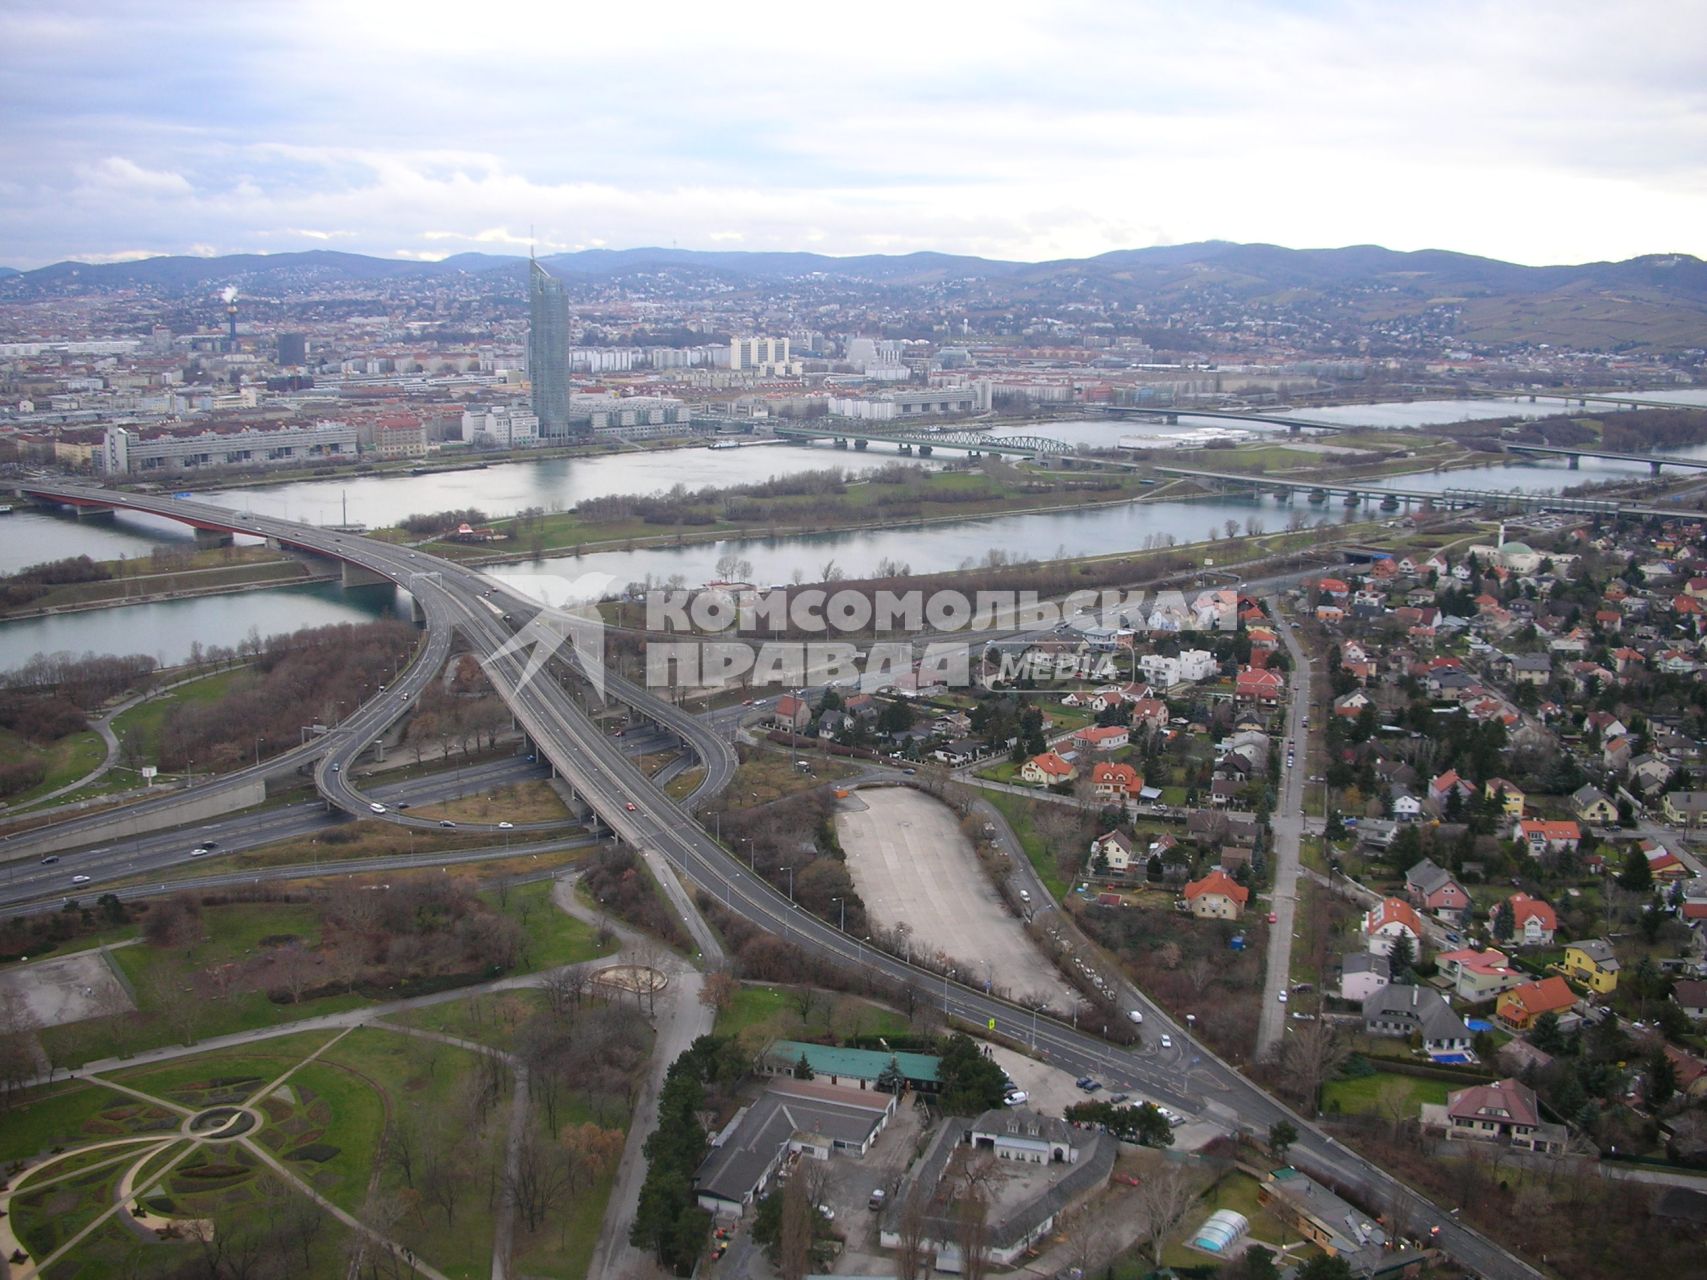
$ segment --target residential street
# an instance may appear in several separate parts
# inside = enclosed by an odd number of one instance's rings
[[[1273,891],[1272,908],[1279,921],[1270,927],[1265,981],[1259,1017],[1256,1056],[1259,1060],[1277,1046],[1285,1030],[1287,1006],[1278,999],[1289,984],[1290,947],[1295,925],[1300,848],[1304,825],[1303,798],[1308,766],[1307,734],[1303,722],[1309,711],[1311,664],[1298,644],[1291,624],[1281,612],[1277,598],[1271,597],[1264,603],[1294,665],[1289,677],[1290,693],[1285,730],[1286,742],[1294,744],[1301,753],[1296,766],[1288,766],[1282,755],[1280,794],[1271,818]],[[1287,752],[1285,744],[1276,743],[1273,749]]]

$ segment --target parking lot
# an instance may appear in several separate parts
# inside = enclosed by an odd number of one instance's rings
[[[1024,1003],[1048,1003],[1064,1009],[1074,997],[1001,899],[979,863],[952,810],[931,797],[907,788],[863,789],[840,803],[836,828],[850,874],[874,924],[885,929],[908,925],[916,955],[940,954],[970,971],[959,974],[960,980],[981,985],[987,980]]]

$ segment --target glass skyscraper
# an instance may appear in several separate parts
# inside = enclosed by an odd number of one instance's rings
[[[530,260],[530,322],[528,346],[528,362],[533,408],[541,438],[561,437],[568,433],[569,411],[568,349],[570,336],[567,299],[563,286],[536,261]]]

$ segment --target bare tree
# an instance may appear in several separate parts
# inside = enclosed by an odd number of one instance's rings
[[[562,1147],[539,1139],[529,1132],[523,1138],[502,1176],[505,1198],[521,1215],[529,1233],[536,1231],[563,1201],[570,1189],[570,1164]]]
[[[1321,1087],[1326,1080],[1336,1073],[1349,1054],[1349,1047],[1344,1037],[1334,1025],[1321,1021],[1306,1024],[1283,1040],[1279,1055],[1279,1062],[1291,1092],[1314,1112],[1319,1111]]]
[[[1143,1232],[1148,1236],[1150,1250],[1156,1266],[1160,1267],[1168,1243],[1194,1205],[1198,1197],[1196,1181],[1189,1169],[1181,1163],[1169,1162],[1144,1180],[1134,1198],[1135,1213]]]
[[[809,1272],[816,1206],[811,1202],[804,1177],[792,1176],[783,1186],[779,1231],[778,1269],[783,1280],[801,1280]]]
[[[957,1235],[961,1253],[961,1273],[965,1280],[982,1280],[988,1269],[988,1257],[986,1251],[989,1223],[990,1201],[983,1187],[975,1186],[964,1191],[956,1200]]]
[[[899,1241],[896,1257],[897,1280],[917,1280],[922,1271],[928,1278],[929,1270],[925,1244],[928,1227],[927,1206],[928,1194],[920,1182],[915,1181],[901,1205],[897,1221]]]

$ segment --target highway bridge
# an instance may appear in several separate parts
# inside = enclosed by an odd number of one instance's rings
[[[1682,457],[1671,455],[1602,450],[1570,446],[1554,446],[1508,443],[1505,447],[1506,452],[1547,456],[1563,456],[1569,459],[1569,469],[1578,470],[1582,458],[1646,464],[1654,476],[1660,475],[1662,467],[1671,466],[1683,469],[1707,470],[1707,459]]]
[[[933,431],[922,428],[904,428],[889,430],[834,424],[807,426],[777,424],[772,428],[777,437],[802,440],[830,439],[836,446],[863,450],[873,443],[894,445],[900,453],[929,456],[938,449],[963,451],[972,456],[987,454],[1037,459],[1075,454],[1074,447],[1055,439],[1036,436],[999,436],[979,431]]]
[[[1534,403],[1543,400],[1560,400],[1568,405],[1574,403],[1583,407],[1593,404],[1608,404],[1621,407],[1666,409],[1701,408],[1705,406],[1612,393],[1600,394],[1571,391],[1567,392],[1541,392],[1527,393],[1529,402]],[[1496,396],[1495,399],[1503,399],[1507,396]]]
[[[939,990],[945,1017],[1032,1041],[1042,1058],[1070,1072],[1112,1075],[1161,1100],[1257,1135],[1284,1118],[1300,1133],[1292,1159],[1353,1189],[1372,1203],[1402,1205],[1413,1221],[1439,1227],[1438,1244],[1466,1265],[1497,1280],[1539,1280],[1539,1272],[1482,1237],[1285,1107],[1188,1035],[1185,1029],[1128,986],[1121,997],[1146,1013],[1146,1041],[1137,1053],[1051,1017],[911,964],[808,914],[734,858],[632,762],[617,752],[555,677],[532,678],[528,657],[507,642],[540,609],[510,592],[491,593],[492,582],[473,570],[396,545],[192,502],[83,487],[32,486],[34,494],[197,520],[232,532],[255,533],[342,560],[406,586],[415,594],[429,631],[456,628],[486,660],[487,674],[539,752],[622,840],[650,856],[656,855],[728,910],[844,969],[911,988],[933,1003]],[[357,714],[335,751],[322,756],[315,777],[338,807],[360,813],[360,798],[332,763],[355,758],[362,735],[377,733],[402,711],[395,685]],[[706,764],[708,786],[726,784],[734,755],[715,733],[667,704],[650,698],[642,710],[677,731]],[[715,945],[696,919],[696,933]]]
[[[1291,434],[1300,434],[1305,430],[1332,433],[1347,429],[1340,424],[1326,423],[1299,417],[1295,415],[1251,409],[1220,409],[1185,407],[1164,408],[1139,406],[1098,405],[1093,407],[1098,411],[1124,417],[1142,417],[1174,424],[1182,417],[1218,419],[1237,422],[1251,422],[1285,427]]]
[[[1248,474],[1156,465],[1151,468],[1156,473],[1203,482],[1224,489],[1244,489],[1273,491],[1281,501],[1288,501],[1301,492],[1315,505],[1336,497],[1351,508],[1375,501],[1388,511],[1414,506],[1453,509],[1488,507],[1503,510],[1547,511],[1620,517],[1673,517],[1685,509],[1647,506],[1616,499],[1573,497],[1541,492],[1450,488],[1438,491],[1408,489],[1365,482],[1302,481]]]

